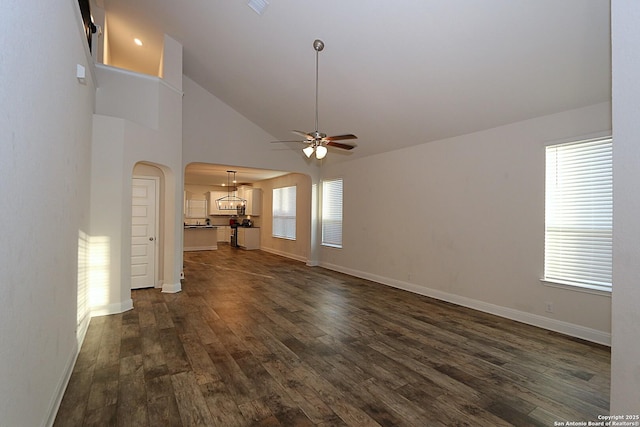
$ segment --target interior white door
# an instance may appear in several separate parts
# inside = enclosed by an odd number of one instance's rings
[[[132,186],[132,211],[131,274],[131,288],[135,289],[151,287],[155,287],[156,281],[156,247],[157,243],[156,232],[157,210],[156,179],[134,178]]]

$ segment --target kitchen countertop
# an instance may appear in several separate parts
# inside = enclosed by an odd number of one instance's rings
[[[219,226],[213,225],[184,225],[184,228],[216,228]]]

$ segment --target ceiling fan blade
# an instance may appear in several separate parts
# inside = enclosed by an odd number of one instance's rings
[[[279,140],[275,141],[270,141],[270,143],[307,143],[307,144],[311,142],[312,141],[306,140]]]
[[[292,130],[292,132],[301,136],[304,137],[309,140],[313,140],[314,139],[313,135],[312,135],[308,133],[296,130]]]
[[[324,137],[323,140],[326,141],[348,140],[351,139],[357,139],[357,136],[352,134],[343,134],[345,135],[340,135]]]
[[[325,145],[338,148],[349,150],[353,149],[356,146],[352,145],[344,144],[336,142],[329,141],[325,143]]]

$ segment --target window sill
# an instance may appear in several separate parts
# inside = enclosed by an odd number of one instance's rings
[[[322,243],[321,246],[333,248],[340,249],[342,249],[342,245],[338,245],[326,243]]]
[[[567,282],[558,281],[549,279],[541,278],[540,281],[543,285],[551,287],[585,293],[608,297],[611,297],[611,288],[604,287],[595,285],[579,284]]]
[[[296,239],[295,237],[291,238],[293,237],[278,236],[272,235],[273,238],[279,239],[292,241],[296,241]]]

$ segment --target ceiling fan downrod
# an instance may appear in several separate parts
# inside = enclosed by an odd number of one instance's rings
[[[316,70],[315,93],[315,131],[316,139],[318,136],[318,128],[319,130],[318,121],[318,97],[319,89],[318,91],[319,83],[319,52],[324,49],[324,43],[322,40],[316,39],[313,43],[314,50],[316,51]]]
[[[315,99],[315,128],[313,132],[305,132],[294,130],[292,132],[304,138],[302,141],[271,141],[274,142],[297,142],[308,144],[302,151],[308,158],[315,152],[316,158],[320,160],[324,158],[327,153],[327,146],[346,150],[350,150],[354,148],[356,144],[345,144],[337,141],[357,139],[356,135],[348,134],[329,136],[319,131],[319,52],[323,50],[325,45],[322,40],[316,39],[313,43],[313,47],[316,52]]]

